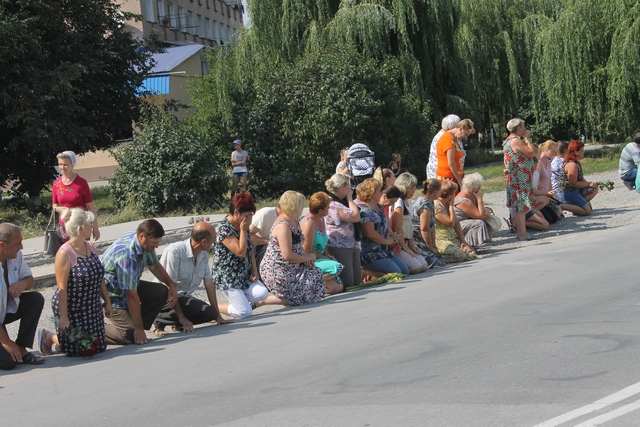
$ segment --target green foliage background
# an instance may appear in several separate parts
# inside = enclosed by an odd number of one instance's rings
[[[273,197],[287,188],[307,192],[316,191],[334,170],[340,148],[356,142],[366,142],[376,153],[377,164],[386,165],[392,152],[401,152],[408,168],[422,179],[430,142],[443,116],[453,113],[473,119],[479,132],[474,146],[489,148],[489,130],[494,129],[499,147],[508,113],[525,118],[539,143],[547,139],[575,139],[583,132],[590,139],[621,141],[640,126],[638,95],[640,84],[637,71],[640,60],[640,2],[629,0],[522,0],[517,2],[502,0],[295,0],[249,0],[253,24],[241,31],[236,39],[210,54],[211,74],[193,84],[191,90],[197,111],[190,122],[216,146],[219,161],[227,163],[232,139],[239,137],[247,143],[252,160],[251,182],[259,195]]]
[[[144,215],[149,216],[169,212],[191,212],[196,209],[209,209],[219,206],[222,202],[221,195],[226,193],[228,188],[228,178],[225,171],[215,162],[210,161],[214,156],[211,145],[196,134],[184,123],[179,123],[172,114],[152,105],[148,105],[143,108],[139,131],[135,135],[134,142],[111,152],[119,165],[110,183],[117,209],[132,207]]]

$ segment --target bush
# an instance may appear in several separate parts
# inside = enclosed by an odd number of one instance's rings
[[[149,216],[175,211],[189,212],[199,208],[213,208],[221,204],[223,195],[228,191],[229,180],[225,170],[213,161],[214,156],[210,144],[169,113],[162,111],[159,107],[148,105],[143,108],[142,120],[138,125],[140,129],[135,135],[132,143],[111,152],[119,164],[110,183],[115,203],[119,210],[131,205],[144,215]]]

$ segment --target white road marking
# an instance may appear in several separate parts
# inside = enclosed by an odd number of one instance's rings
[[[577,425],[573,427],[592,427],[599,426],[605,423],[614,419],[625,415],[636,410],[640,409],[640,400],[628,404],[609,412],[593,418]]]
[[[596,411],[624,400],[639,393],[640,393],[640,382],[638,382],[604,398],[556,417],[535,426],[533,427],[555,427],[571,420]],[[621,407],[621,409],[639,402],[639,401]],[[593,424],[584,424],[588,426]],[[594,420],[598,418],[597,416]]]

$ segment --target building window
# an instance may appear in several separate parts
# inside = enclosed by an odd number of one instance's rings
[[[220,9],[221,15],[225,16],[224,15],[224,4],[221,3],[221,11]]]
[[[225,25],[222,23],[220,23],[220,39],[221,43],[225,41],[226,41],[227,37],[226,36],[225,29]]]
[[[202,38],[204,37],[204,30],[202,21],[202,17],[199,13],[197,16],[197,27],[198,25],[197,32],[198,36]]]
[[[155,21],[154,4],[153,6],[154,1],[152,0],[145,0],[145,17],[147,21],[151,22],[155,22]]]
[[[196,32],[194,30],[195,26],[194,15],[192,11],[188,11],[188,32],[192,34],[196,34]]]
[[[178,24],[178,18],[176,14],[175,7],[176,6],[172,3],[168,3],[167,5],[168,7],[168,11],[170,19],[170,27],[173,28],[177,28]]]
[[[213,39],[213,35],[211,26],[211,22],[210,18],[206,17],[205,20],[206,33],[206,37],[210,40]]]
[[[226,38],[229,39],[232,37],[231,29],[230,25],[227,25]]]
[[[178,9],[179,17],[180,21],[180,25],[182,32],[186,32],[187,30],[186,16],[185,11],[183,7],[179,6]]]
[[[206,5],[207,9],[210,9],[210,0],[206,0]]]
[[[164,0],[157,0],[157,8],[158,18],[158,22],[163,23],[164,23],[163,19],[166,15],[165,2]],[[168,26],[168,21],[167,24]]]
[[[219,42],[220,40],[219,28],[217,20],[213,20],[213,37],[216,42]]]

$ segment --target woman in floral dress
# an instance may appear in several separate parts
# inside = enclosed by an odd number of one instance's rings
[[[364,236],[361,241],[361,264],[367,275],[377,278],[389,273],[409,274],[409,269],[402,259],[391,250],[389,246],[397,243],[398,236],[390,232],[388,226],[388,220],[380,203],[382,182],[370,177],[362,183],[358,207],[360,211],[361,221]]]
[[[91,236],[93,229],[94,213],[78,208],[63,210],[61,217],[65,224],[70,240],[60,247],[55,259],[55,268],[57,288],[52,300],[53,313],[57,321],[57,335],[43,329],[38,331],[40,351],[44,354],[51,354],[53,344],[57,344],[67,356],[85,356],[92,355],[94,353],[69,340],[67,332],[69,327],[79,328],[94,339],[94,352],[101,352],[106,350],[104,319],[100,297],[105,300],[105,313],[108,318],[111,314],[111,304],[104,280],[104,268],[101,262],[96,248],[87,239]]]
[[[281,304],[294,306],[315,303],[322,299],[326,293],[325,281],[323,275],[322,270],[315,266],[315,255],[306,253],[303,248],[304,237],[300,229],[298,219],[303,211],[305,199],[303,195],[294,191],[286,191],[279,200],[280,215],[276,219],[272,228],[269,243],[260,266],[260,275],[266,285]]]
[[[510,134],[503,143],[504,157],[504,163],[507,170],[507,178],[506,193],[507,206],[512,211],[518,240],[533,240],[534,236],[528,233],[525,225],[526,217],[529,212],[535,213],[533,202],[533,191],[532,178],[535,167],[533,158],[537,155],[537,150],[530,140],[530,132],[526,129],[524,120],[516,118],[509,121],[506,126]]]
[[[475,259],[477,256],[475,252],[465,240],[462,230],[455,214],[452,202],[458,187],[456,183],[452,181],[446,181],[442,183],[442,189],[439,197],[434,203],[435,214],[436,244],[438,249],[447,263],[467,261]]]
[[[252,196],[246,193],[240,193],[233,196],[230,207],[230,212],[216,228],[216,240],[214,252],[214,260],[211,275],[217,289],[224,293],[230,304],[219,304],[221,313],[237,318],[245,318],[251,316],[254,307],[259,303],[280,303],[271,299],[267,288],[258,279],[258,273],[251,239],[248,230],[255,212],[255,204]]]

